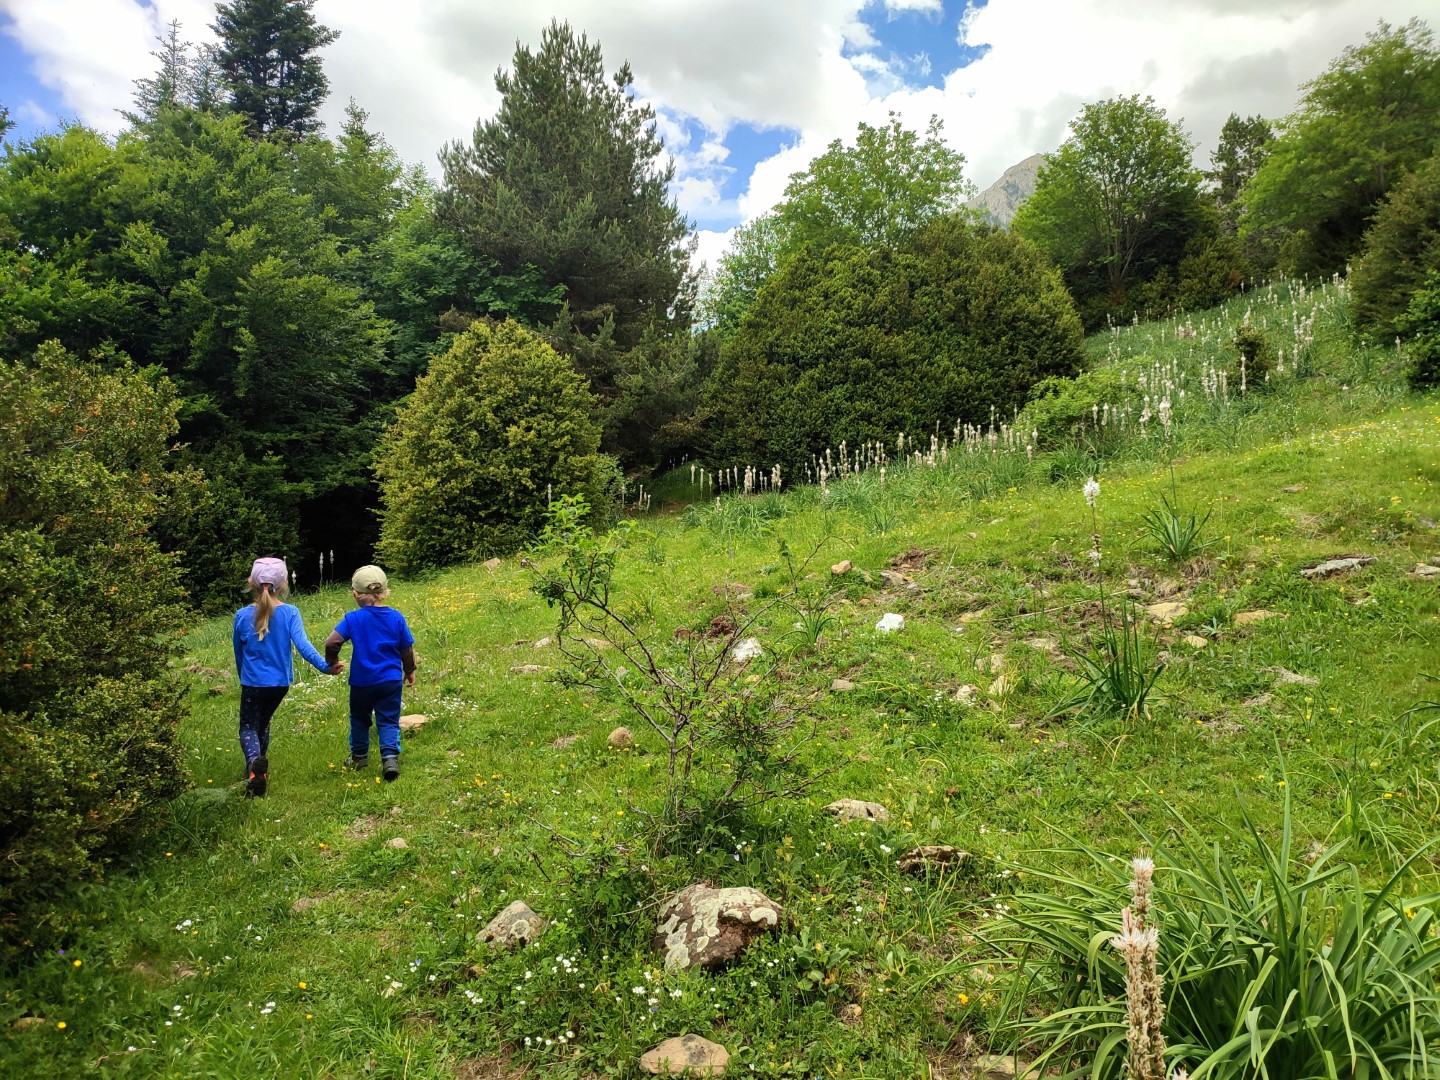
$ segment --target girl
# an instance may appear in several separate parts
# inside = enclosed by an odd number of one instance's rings
[[[241,689],[239,720],[239,739],[246,763],[246,796],[264,796],[267,788],[268,761],[267,756],[271,719],[293,680],[292,645],[316,670],[336,676],[345,668],[343,662],[327,663],[307,638],[297,609],[283,602],[289,594],[288,571],[282,559],[261,557],[253,563],[247,587],[256,600],[235,613],[232,640]]]

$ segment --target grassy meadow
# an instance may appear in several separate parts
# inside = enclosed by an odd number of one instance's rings
[[[274,721],[269,797],[242,798],[228,617],[197,624],[183,643],[194,713],[181,734],[193,782],[166,833],[84,896],[67,943],[6,978],[0,998],[0,1076],[635,1077],[638,1055],[664,1038],[690,1030],[727,1046],[732,1076],[964,1076],[984,1053],[1002,1053],[1010,987],[987,942],[1027,880],[1015,863],[1075,865],[1070,838],[1128,859],[1140,846],[1137,828],[1164,834],[1179,818],[1245,864],[1242,812],[1273,837],[1289,802],[1298,861],[1340,840],[1365,881],[1378,883],[1437,831],[1440,735],[1410,708],[1440,694],[1438,579],[1413,573],[1440,554],[1440,401],[1405,394],[1395,348],[1355,349],[1348,336],[1343,286],[1279,285],[1194,317],[1118,328],[1089,342],[1098,367],[1122,371],[1123,399],[1097,403],[1091,446],[1032,454],[1025,431],[902,467],[900,463],[781,494],[711,498],[683,467],[660,481],[616,572],[616,599],[657,642],[734,609],[763,612],[754,670],[805,716],[807,792],[716,825],[699,849],[649,858],[635,839],[666,769],[660,740],[612,694],[561,684],[555,621],[518,559],[395,583],[392,601],[411,620],[423,666],[405,707],[430,719],[406,738],[398,782],[347,771],[345,685],[305,668]],[[657,898],[696,881],[761,888],[794,919],[720,974],[666,973],[650,947]],[[1164,665],[1145,708],[1131,717],[1075,708],[1081,661],[1129,609],[1145,651]],[[1176,503],[1205,516],[1203,551],[1169,560],[1140,523],[1173,481]],[[535,946],[500,954],[475,941],[478,929],[516,898],[554,922]],[[1280,353],[1268,383],[1216,377],[1233,359],[1231,331],[1248,313]],[[897,856],[920,844],[950,844],[974,854],[957,868],[917,875],[899,871]],[[350,602],[330,588],[297,600],[313,640],[322,639]],[[841,824],[821,807],[842,796],[884,803],[889,822]],[[1400,886],[1407,897],[1438,891],[1434,854],[1415,863]],[[1376,561],[1320,581],[1300,569],[1345,554]],[[812,560],[790,599],[780,544]],[[636,745],[616,751],[606,737],[619,724],[631,728]],[[1093,474],[1101,485],[1093,520],[1081,486]],[[905,617],[898,632],[874,629],[885,612]]]

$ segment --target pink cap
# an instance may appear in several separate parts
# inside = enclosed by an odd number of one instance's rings
[[[288,584],[288,570],[284,561],[278,558],[265,557],[254,560],[250,574],[250,579],[256,586],[269,585],[276,589],[280,589]]]

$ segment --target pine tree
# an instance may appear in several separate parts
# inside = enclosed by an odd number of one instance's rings
[[[512,70],[496,73],[502,103],[495,117],[477,124],[471,144],[453,143],[442,152],[445,183],[438,210],[474,254],[496,258],[501,275],[520,275],[533,266],[547,285],[564,285],[575,329],[591,336],[613,318],[614,340],[622,349],[634,348],[652,322],[687,324],[693,284],[686,241],[687,223],[667,194],[674,162],[660,163],[664,148],[651,107],[638,105],[629,89],[633,77],[628,64],[607,78],[600,47],[563,23],[551,22],[537,50],[517,47]]]
[[[257,135],[299,137],[316,131],[321,127],[315,116],[330,88],[317,52],[337,39],[339,33],[317,23],[312,12],[314,0],[232,0],[217,6],[217,20],[210,28],[220,37],[215,60],[235,111],[247,117]]]

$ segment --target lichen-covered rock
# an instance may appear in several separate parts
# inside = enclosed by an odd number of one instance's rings
[[[634,746],[635,740],[633,735],[628,728],[622,726],[613,729],[607,738],[608,744],[614,749],[626,749]]]
[[[522,901],[515,901],[487,924],[478,934],[478,940],[505,948],[511,948],[532,943],[542,934],[549,924]]]
[[[897,862],[898,868],[903,872],[920,872],[930,868],[951,865],[957,865],[970,857],[969,853],[949,845],[923,845],[903,854]]]
[[[673,895],[661,909],[658,928],[652,940],[652,948],[664,954],[665,968],[682,971],[697,966],[708,969],[721,967],[737,957],[755,939],[778,926],[784,915],[782,908],[756,889],[745,887],[717,889],[697,883]]]
[[[828,812],[837,815],[842,822],[861,820],[883,822],[888,821],[888,809],[881,804],[846,798],[837,800],[823,808]]]
[[[640,1068],[645,1072],[656,1075],[684,1075],[702,1077],[722,1075],[730,1057],[729,1052],[722,1046],[693,1034],[687,1034],[678,1038],[668,1039],[644,1054],[640,1060]]]

